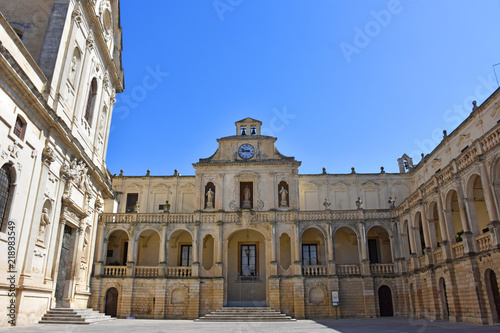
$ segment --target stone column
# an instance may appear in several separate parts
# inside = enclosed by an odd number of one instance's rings
[[[299,222],[295,222],[294,231],[294,240],[295,240],[294,244],[295,244],[293,253],[294,255],[294,275],[299,276],[303,275],[302,274],[302,264],[300,252],[301,250],[301,240],[299,226]]]
[[[127,263],[126,276],[130,277],[135,275],[135,271],[137,247],[138,240],[136,238],[133,229],[130,233],[131,238],[130,239],[129,250],[127,254]]]
[[[370,263],[368,250],[366,233],[365,226],[365,222],[363,221],[359,221],[358,224],[359,238],[359,242],[361,269],[361,274],[364,275],[370,275]]]
[[[444,210],[442,202],[441,195],[438,195],[437,202],[439,218],[439,225],[441,233],[442,240],[441,245],[443,256],[443,260],[452,259],[450,237],[452,236],[450,232],[453,228],[450,229],[450,222],[447,217],[447,215]]]
[[[195,226],[194,227],[194,236],[192,244],[193,259],[192,266],[192,276],[194,277],[198,277],[199,275],[199,270],[200,266],[199,259],[199,249],[200,247],[198,246],[199,238],[200,222],[196,222]]]
[[[96,247],[95,251],[96,255],[96,261],[94,265],[94,274],[97,276],[103,275],[104,271],[103,273],[106,258],[104,254],[107,249],[107,240],[105,240],[104,224],[105,223],[99,220],[97,228],[96,243]],[[92,257],[89,261],[90,262],[92,261]],[[91,265],[88,266],[91,267]]]
[[[495,198],[492,188],[493,184],[490,187],[490,182],[487,171],[486,166],[484,162],[482,162],[479,167],[484,196],[490,222],[488,225],[488,228],[491,236],[492,246],[494,248],[500,247],[500,225],[498,209]]]
[[[327,252],[327,259],[328,263],[327,268],[328,275],[335,275],[335,266],[334,253],[333,232],[333,226],[331,222],[330,222],[327,227],[327,238],[326,242]]]
[[[464,253],[471,253],[475,252],[475,244],[474,235],[471,229],[470,230],[470,225],[467,212],[468,206],[468,201],[464,198],[462,188],[460,183],[458,183],[458,202],[460,215],[463,228],[464,232],[462,236],[464,248]]]
[[[277,250],[277,246],[276,227],[276,223],[274,220],[271,224],[272,234],[270,244],[271,242],[271,256],[270,271],[269,275],[272,276],[278,276],[278,271]]]
[[[166,275],[166,264],[165,253],[166,235],[167,227],[163,226],[161,229],[160,243],[159,254],[159,268],[158,277],[162,277]]]
[[[418,249],[416,245],[415,228],[414,227],[412,218],[411,213],[410,213],[408,217],[408,237],[410,241],[410,255],[412,254],[416,254],[418,251]]]
[[[216,250],[216,262],[215,264],[217,268],[219,276],[222,276],[223,268],[223,263],[222,259],[223,253],[223,222],[218,220],[217,225],[217,229],[218,235],[216,241],[215,239],[217,245]]]

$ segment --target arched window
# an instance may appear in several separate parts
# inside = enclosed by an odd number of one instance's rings
[[[87,103],[84,117],[88,124],[91,125],[92,118],[94,106],[97,94],[97,82],[96,78],[93,78],[90,86]]]
[[[9,216],[9,211],[11,199],[12,180],[10,167],[6,163],[0,170],[0,230],[4,232],[7,225],[7,221]]]

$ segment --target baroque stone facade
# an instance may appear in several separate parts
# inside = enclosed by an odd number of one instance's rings
[[[90,307],[119,317],[156,318],[195,318],[225,306],[269,306],[297,318],[334,317],[337,313],[342,317],[406,316],[492,324],[500,320],[500,296],[498,290],[500,270],[500,225],[498,220],[500,193],[500,92],[497,91],[480,106],[475,106],[468,118],[416,165],[406,154],[398,160],[401,172],[364,174],[329,174],[301,175],[298,171],[300,161],[280,154],[275,145],[276,138],[261,135],[261,121],[249,118],[236,122],[236,134],[218,139],[219,147],[213,155],[195,162],[196,176],[181,176],[176,172],[169,176],[124,176],[123,172],[112,180],[116,201],[107,201],[99,221]],[[332,305],[334,294],[338,295],[338,309]]]
[[[36,323],[50,307],[87,308],[90,294],[90,279],[94,254],[98,215],[104,206],[104,202],[113,196],[109,174],[105,165],[105,159],[110,120],[116,93],[123,91],[123,72],[121,66],[121,28],[119,24],[119,3],[115,0],[80,1],[0,0],[0,251],[5,256],[0,262],[0,306],[3,310],[0,319],[0,327],[12,324],[23,325]]]

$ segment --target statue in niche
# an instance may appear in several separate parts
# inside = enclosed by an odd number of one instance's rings
[[[242,208],[246,209],[250,209],[251,208],[250,199],[251,193],[250,189],[247,184],[247,187],[246,185],[243,192],[244,196],[244,199]]]
[[[282,186],[279,192],[281,198],[280,205],[280,206],[285,207],[289,206],[288,205],[287,198],[288,191]]]
[[[42,242],[44,241],[45,231],[46,226],[50,224],[50,218],[48,208],[44,208],[42,212],[40,223],[39,231],[37,239]]]
[[[214,193],[211,188],[209,188],[206,194],[207,200],[206,208],[213,208]]]

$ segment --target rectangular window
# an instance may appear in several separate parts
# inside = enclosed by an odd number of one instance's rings
[[[240,262],[241,264],[240,268],[241,276],[245,277],[246,276],[257,276],[256,251],[256,245],[241,245],[241,253]]]
[[[164,209],[164,204],[160,204],[158,210],[163,211]]]
[[[135,205],[138,200],[138,193],[129,193],[127,194],[126,207],[126,213],[133,213],[133,209]]]
[[[192,246],[190,245],[181,245],[181,255],[180,266],[191,266],[192,264]]]
[[[305,266],[311,266],[318,265],[317,250],[317,245],[315,244],[303,244],[302,247],[302,264]]]
[[[379,263],[378,248],[376,239],[368,239],[368,246],[370,262],[373,263]]]
[[[18,117],[17,118],[15,124],[14,130],[14,134],[21,139],[23,139],[24,125],[23,121]]]

